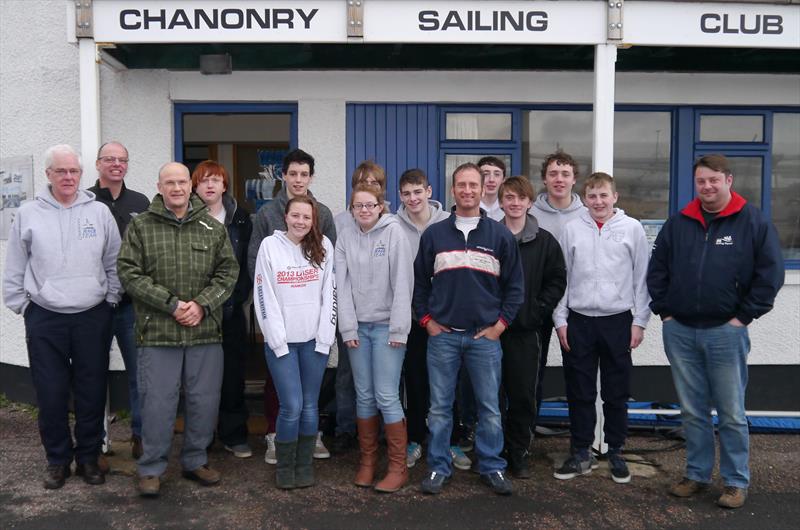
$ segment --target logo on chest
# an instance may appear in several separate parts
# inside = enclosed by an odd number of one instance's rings
[[[375,246],[373,249],[373,257],[384,257],[386,254],[386,246],[384,242],[383,241],[379,241]]]
[[[97,232],[96,228],[88,218],[84,218],[83,221],[79,221],[78,239],[81,240],[88,239],[92,239],[97,237]]]
[[[734,245],[732,235],[728,235],[721,237],[716,239],[715,245],[719,246],[730,246]]]

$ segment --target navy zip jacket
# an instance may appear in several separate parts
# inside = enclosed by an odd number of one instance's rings
[[[481,218],[476,228],[470,232],[466,244],[463,233],[455,225],[456,216],[453,208],[453,214],[447,219],[431,225],[421,236],[419,250],[414,264],[415,282],[413,305],[415,315],[421,315],[420,324],[423,328],[431,318],[442,325],[471,331],[481,329],[502,320],[507,327],[514,319],[523,300],[524,292],[524,283],[517,243],[509,230],[499,223],[486,217],[486,212],[481,209]]]
[[[706,227],[699,199],[694,199],[679,213],[665,223],[656,240],[648,270],[647,284],[652,300],[650,306],[653,312],[664,318],[671,316],[684,325],[697,328],[707,328],[721,325],[735,317],[746,325],[771,310],[778,291],[783,284],[785,271],[778,236],[772,224],[763,218],[761,212],[734,191],[728,205]]]

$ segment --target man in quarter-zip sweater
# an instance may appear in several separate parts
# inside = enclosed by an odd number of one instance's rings
[[[776,296],[784,281],[784,267],[779,240],[773,224],[763,218],[760,211],[731,189],[733,178],[728,161],[723,155],[706,155],[694,164],[695,199],[665,223],[656,240],[647,278],[653,312],[662,318],[663,342],[680,402],[687,460],[684,478],[669,490],[676,497],[689,497],[705,488],[711,481],[715,457],[714,427],[710,407],[716,407],[719,422],[720,472],[725,488],[717,503],[724,508],[738,508],[744,504],[749,484],[749,437],[745,406],[745,391],[748,375],[747,361],[750,345],[747,325],[771,310]]]

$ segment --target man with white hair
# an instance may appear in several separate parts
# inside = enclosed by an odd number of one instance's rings
[[[22,205],[14,220],[8,242],[3,281],[4,303],[15,313],[24,315],[30,370],[37,397],[39,431],[46,453],[48,465],[43,487],[50,489],[60,488],[71,473],[71,461],[77,461],[76,473],[88,484],[101,484],[106,482],[97,462],[102,443],[112,309],[120,299],[120,285],[116,270],[116,260],[120,245],[119,233],[112,215],[104,205],[96,201],[93,193],[79,188],[82,169],[79,154],[69,145],[55,145],[45,152],[45,162],[48,185],[35,199]],[[69,428],[68,405],[70,392],[74,398],[75,411],[74,442]]]

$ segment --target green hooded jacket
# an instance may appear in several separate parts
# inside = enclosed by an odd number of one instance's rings
[[[190,209],[181,221],[164,205],[162,196],[158,193],[147,210],[135,217],[128,226],[118,260],[118,273],[124,288],[133,300],[136,317],[136,342],[140,346],[181,347],[222,342],[222,305],[230,297],[238,276],[239,267],[231,247],[225,227],[209,215],[203,201],[193,193],[190,200]],[[194,301],[204,308],[205,314],[199,325],[192,327],[181,326],[172,316],[180,301]]]

